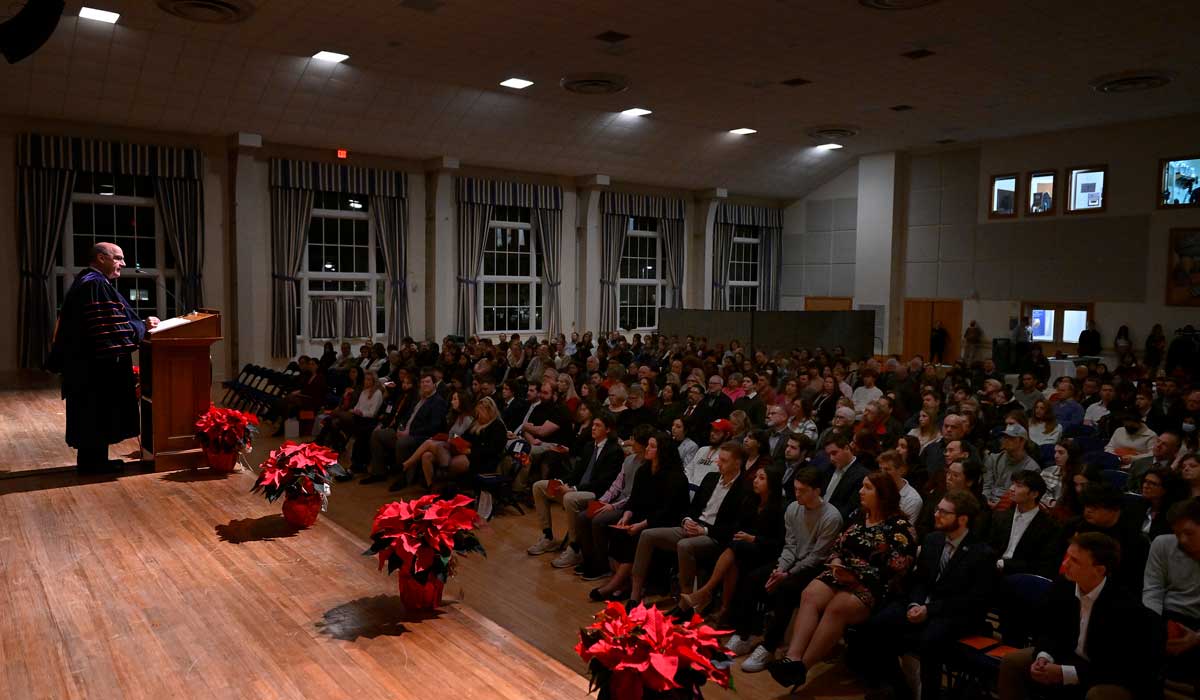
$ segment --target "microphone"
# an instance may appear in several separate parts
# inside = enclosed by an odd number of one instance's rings
[[[156,284],[168,297],[175,306],[178,311],[182,311],[175,296],[166,286],[162,279],[145,270],[142,269],[140,265],[135,265],[133,269],[135,273],[139,275],[153,278]]]

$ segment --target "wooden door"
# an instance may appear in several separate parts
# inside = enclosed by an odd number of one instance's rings
[[[852,297],[812,297],[805,297],[805,311],[847,311],[852,310]]]
[[[932,304],[932,320],[941,322],[948,334],[948,340],[945,352],[945,363],[950,364],[958,360],[960,356],[963,330],[962,325],[962,300],[934,300]]]
[[[904,315],[903,357],[906,359],[918,354],[927,359],[929,355],[929,340],[933,317],[933,304],[928,300],[919,299],[915,300],[905,300]]]

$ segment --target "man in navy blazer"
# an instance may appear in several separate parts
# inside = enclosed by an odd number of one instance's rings
[[[875,652],[862,669],[881,673],[879,680],[892,686],[900,697],[911,697],[912,693],[900,671],[897,655],[916,650],[920,660],[920,700],[936,700],[940,696],[943,659],[957,639],[977,632],[985,625],[994,574],[995,554],[980,535],[970,530],[969,526],[981,507],[976,498],[966,490],[952,489],[943,496],[934,513],[935,530],[925,537],[912,579],[912,587],[908,596],[888,605],[869,622],[862,636],[865,648]]]
[[[858,461],[852,447],[850,435],[845,432],[831,434],[824,448],[829,461],[822,486],[822,493],[826,494],[826,501],[837,508],[845,522],[849,522],[851,514],[860,507],[859,490],[869,470]]]
[[[1113,577],[1120,564],[1120,544],[1110,536],[1095,531],[1076,535],[1071,539],[1064,562],[1064,578],[1056,581],[1049,594],[1047,603],[1038,618],[1041,627],[1035,646],[1008,654],[1001,664],[998,687],[1001,700],[1022,700],[1029,697],[1029,687],[1035,688],[1043,695],[1055,690],[1053,696],[1085,697],[1089,700],[1125,700],[1161,696],[1161,687],[1155,687],[1155,672],[1162,658],[1153,651],[1162,647],[1153,643],[1149,613],[1130,592],[1114,584]]]

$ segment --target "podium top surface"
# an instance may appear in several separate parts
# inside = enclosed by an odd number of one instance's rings
[[[179,339],[212,338],[220,338],[220,314],[216,312],[195,312],[188,314],[161,321],[157,327],[148,331],[146,340],[153,341]]]

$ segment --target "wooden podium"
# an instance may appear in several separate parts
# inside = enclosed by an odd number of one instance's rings
[[[140,350],[141,410],[141,434],[144,457],[153,461],[155,472],[200,466],[204,463],[204,455],[194,437],[194,422],[211,404],[212,369],[209,346],[221,339],[221,314],[212,308],[163,321],[158,328],[146,333]]]

